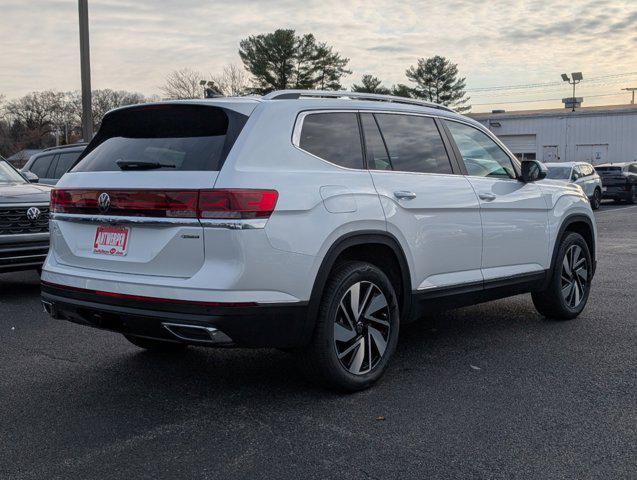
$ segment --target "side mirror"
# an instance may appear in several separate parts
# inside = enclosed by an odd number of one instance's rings
[[[23,176],[26,178],[29,183],[37,183],[39,182],[39,178],[36,174],[32,172],[27,170],[27,171],[22,172]]]
[[[527,183],[533,182],[544,179],[547,175],[548,169],[544,164],[536,160],[523,160],[521,163],[521,174],[520,181]]]

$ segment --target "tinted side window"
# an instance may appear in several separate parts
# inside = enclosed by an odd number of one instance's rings
[[[42,156],[36,159],[29,169],[32,172],[41,178],[47,178],[46,175],[53,157],[53,155],[48,155]]]
[[[78,158],[81,152],[66,152],[59,155],[58,161],[52,178],[59,179],[65,174]]]
[[[492,177],[515,178],[516,176],[510,157],[490,138],[486,134],[475,128],[458,122],[448,121],[446,123],[462,156],[469,175],[475,176]]]
[[[350,168],[363,169],[363,155],[357,113],[351,113],[319,113],[307,115],[303,122],[299,146],[304,150],[318,157],[340,166]]]
[[[376,119],[389,153],[390,160],[394,170],[399,171],[452,174],[452,168],[439,132],[433,119],[428,117],[394,114],[374,114]]]
[[[629,172],[633,173],[637,173],[637,164],[631,164],[629,167]]]
[[[391,162],[381,134],[373,115],[365,112],[361,117],[364,134],[368,168],[372,170],[392,170]]]

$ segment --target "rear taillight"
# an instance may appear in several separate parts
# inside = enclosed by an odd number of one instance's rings
[[[186,218],[196,218],[198,191],[177,191],[169,190],[165,191],[149,190],[76,190],[54,189],[51,193],[51,211],[55,213],[100,214],[127,216],[140,216]]]
[[[272,214],[278,198],[278,193],[274,190],[235,189],[201,190],[100,190],[54,189],[51,192],[51,212],[56,213],[85,214],[101,214],[119,216],[137,216],[183,218],[228,219],[268,218]]]
[[[199,218],[212,219],[239,219],[262,218],[269,218],[275,207],[278,197],[277,191],[273,190],[229,189],[218,189],[220,190],[201,191],[199,197],[199,205],[198,212]]]

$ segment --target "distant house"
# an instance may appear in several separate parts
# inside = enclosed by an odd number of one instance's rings
[[[7,161],[14,165],[15,167],[20,169],[24,166],[31,156],[42,151],[42,149],[23,149],[7,158]]]

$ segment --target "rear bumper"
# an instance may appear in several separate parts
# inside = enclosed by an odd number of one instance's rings
[[[607,199],[630,199],[632,194],[631,186],[628,184],[628,190],[626,184],[622,185],[614,186],[606,186],[602,194],[602,198]]]
[[[39,234],[37,235],[25,235],[3,236],[0,239],[0,273],[5,272],[22,270],[35,269],[42,267],[47,255],[49,248],[49,243],[48,234]],[[29,242],[26,237],[31,239]]]
[[[273,304],[250,306],[211,306],[195,304],[178,304],[169,302],[136,300],[131,298],[120,298],[105,296],[97,293],[48,284],[42,284],[42,300],[48,313],[54,318],[124,334],[175,341],[196,345],[292,348],[302,346],[312,323],[308,317],[307,304],[302,302],[290,304]],[[211,336],[203,335],[205,331],[211,332]]]

